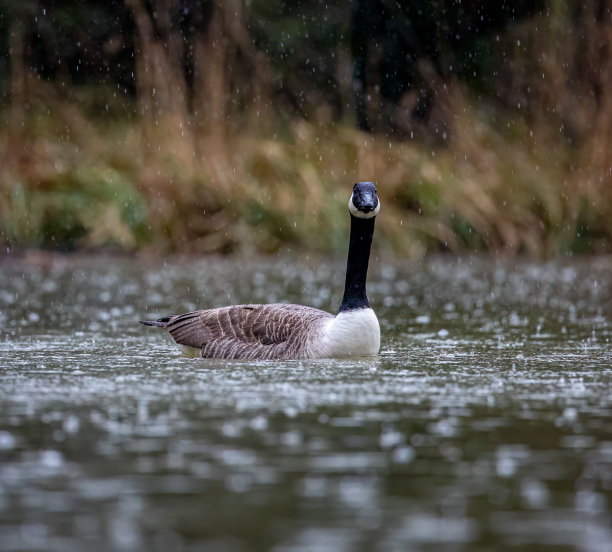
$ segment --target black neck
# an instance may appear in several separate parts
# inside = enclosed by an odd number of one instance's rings
[[[344,311],[370,307],[366,293],[366,280],[371,246],[374,230],[375,217],[365,219],[356,217],[351,214],[351,226],[345,287],[343,299],[339,311]]]

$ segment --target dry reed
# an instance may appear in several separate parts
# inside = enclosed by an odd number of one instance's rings
[[[210,252],[276,251],[282,248],[323,251],[344,250],[347,231],[345,206],[350,186],[355,180],[377,180],[384,210],[379,222],[378,246],[403,255],[421,255],[430,250],[475,251],[543,256],[572,252],[609,252],[612,242],[611,162],[612,102],[612,29],[608,21],[597,17],[598,3],[586,2],[580,28],[568,38],[560,34],[567,16],[560,7],[547,18],[529,20],[502,37],[509,52],[506,98],[515,96],[516,109],[500,108],[474,97],[462,83],[450,79],[438,84],[435,118],[444,120],[449,133],[444,143],[431,147],[416,141],[360,132],[349,125],[310,122],[296,115],[289,124],[276,123],[266,87],[267,62],[240,33],[244,28],[232,20],[241,10],[215,13],[208,41],[198,45],[201,71],[195,76],[201,94],[189,99],[184,81],[172,69],[180,48],[171,38],[163,45],[155,42],[141,0],[130,0],[139,33],[138,118],[92,119],[55,87],[17,72],[19,93],[39,108],[20,115],[25,123],[0,131],[0,236],[7,246],[95,247],[110,246],[131,250]],[[252,94],[235,104],[226,101],[233,86],[228,68],[246,60],[251,70],[247,88]],[[559,35],[553,45],[545,39]],[[24,111],[23,101],[12,107]]]

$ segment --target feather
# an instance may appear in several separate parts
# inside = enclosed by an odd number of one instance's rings
[[[317,334],[324,323],[334,318],[331,314],[314,308],[289,304],[268,304],[266,305],[236,305],[214,309],[200,310],[143,323],[150,325],[158,325],[167,329],[178,344],[201,348],[203,357],[228,358],[263,358],[270,359],[305,358],[308,354],[309,338]]]

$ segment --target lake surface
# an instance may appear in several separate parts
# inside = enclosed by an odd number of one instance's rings
[[[568,259],[542,263],[512,260],[434,258],[418,263],[372,260],[368,291],[382,328],[382,353],[373,359],[278,362],[217,361],[186,357],[163,330],[138,325],[140,319],[241,302],[297,302],[335,311],[342,295],[344,261],[281,258],[253,261],[218,259],[174,259],[168,263],[123,257],[29,255],[21,259],[0,258],[0,550],[57,551],[308,551],[410,551],[569,550],[603,552],[612,551],[612,258]]]

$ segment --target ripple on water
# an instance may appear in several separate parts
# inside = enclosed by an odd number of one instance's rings
[[[414,266],[400,262],[373,264],[369,291],[383,330],[383,349],[376,359],[281,362],[211,361],[184,357],[165,334],[140,326],[136,320],[208,306],[255,301],[294,301],[333,310],[338,302],[343,263],[280,259],[250,261],[207,259],[167,263],[74,256],[38,266],[22,260],[1,263],[0,318],[2,325],[0,379],[0,549],[91,550],[267,549],[280,550],[492,549],[563,546],[599,552],[611,541],[609,490],[612,486],[610,313],[612,309],[611,259],[564,260],[544,263],[435,258]]]

